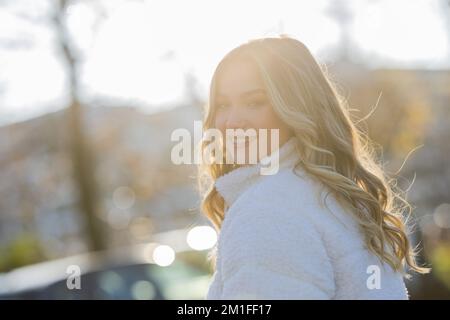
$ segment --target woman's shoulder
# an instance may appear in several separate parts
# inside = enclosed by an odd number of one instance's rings
[[[266,176],[262,179],[259,180],[253,191],[254,195],[264,197],[268,194],[270,194],[274,197],[279,197],[285,199],[290,198],[294,198],[305,204],[312,204],[316,203],[316,199],[312,196],[318,196],[324,190],[321,184],[307,175],[303,170],[290,168],[283,168],[275,174]]]
[[[345,251],[340,249],[340,243],[344,244],[351,248],[358,248],[362,247],[361,238],[358,226],[350,211],[341,205],[325,186],[301,170],[294,171],[286,168],[274,175],[268,176],[260,181],[243,200],[237,209],[242,212],[235,214],[245,220],[253,216],[255,223],[279,225],[284,220],[284,226],[289,225],[303,231],[303,235],[293,231],[296,237],[305,235],[310,237],[314,235],[333,245],[338,252]]]
[[[309,216],[310,219],[320,219],[323,225],[325,219],[338,220],[345,225],[354,227],[350,214],[336,199],[326,186],[316,179],[311,176],[301,169],[286,168],[281,170],[275,175],[268,176],[260,181],[253,189],[250,196],[257,202],[273,206],[279,205],[282,208],[292,209],[285,211],[297,215],[301,212]]]
[[[307,237],[310,242],[316,237],[320,242],[321,236],[317,229],[317,223],[315,217],[320,217],[323,213],[317,211],[323,210],[319,204],[319,198],[323,191],[320,186],[305,176],[299,175],[288,169],[282,169],[277,174],[264,177],[239,199],[228,214],[232,217],[228,219],[227,225],[239,234],[247,237],[252,234],[259,241],[261,237],[269,241],[274,235],[278,235],[277,239],[297,241]]]
[[[292,168],[284,168],[275,174],[267,176],[260,180],[253,189],[249,196],[255,200],[251,201],[248,197],[246,202],[256,202],[264,204],[262,205],[278,206],[281,208],[286,208],[285,212],[297,213],[299,209],[307,207],[311,210],[320,210],[322,203],[326,196],[326,188],[319,182],[308,175],[302,170],[295,170]]]
[[[275,175],[267,176],[262,179],[238,199],[227,214],[223,232],[225,235],[232,234],[233,241],[239,242],[241,236],[248,239],[251,235],[258,242],[263,239],[272,244],[279,245],[269,240],[275,238],[283,242],[324,244],[333,246],[332,251],[339,255],[348,249],[341,248],[341,244],[346,245],[350,248],[360,248],[362,244],[357,224],[348,211],[341,207],[324,186],[301,171],[296,171],[286,168],[281,170]]]

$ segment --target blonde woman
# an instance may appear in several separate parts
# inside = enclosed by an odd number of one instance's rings
[[[203,192],[202,210],[218,230],[219,238],[215,250],[211,251],[215,273],[205,299],[409,299],[403,280],[407,269],[422,273],[428,271],[416,264],[403,219],[408,205],[399,191],[394,189],[374,157],[368,142],[352,121],[344,103],[323,71],[304,44],[293,38],[283,36],[250,41],[234,49],[223,58],[213,76],[203,129],[219,129],[225,139],[227,129],[277,129],[279,146],[275,149],[269,138],[267,142],[268,156],[263,159],[278,158],[278,170],[275,174],[261,175],[261,157],[254,163],[237,164],[219,160],[233,148],[248,147],[248,142],[229,144],[222,141],[224,151],[218,160],[217,154],[212,154],[209,164],[200,167],[200,181]],[[203,152],[212,140],[202,142]]]

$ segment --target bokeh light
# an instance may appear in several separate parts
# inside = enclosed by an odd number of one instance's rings
[[[160,266],[164,266],[163,267],[171,265],[175,259],[175,252],[170,246],[166,245],[159,245],[154,249],[152,257],[153,257],[153,261]]]
[[[191,229],[190,229],[187,235],[187,242],[190,247],[195,250],[204,250],[212,248],[216,244],[217,240],[217,233],[212,227],[208,226],[197,226]]]

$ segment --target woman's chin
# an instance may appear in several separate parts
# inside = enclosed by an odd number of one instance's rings
[[[253,157],[250,156],[252,151],[257,153],[257,150],[251,150],[249,142],[244,142],[246,143],[237,143],[233,145],[234,149],[234,151],[231,156],[229,157],[233,159],[231,164],[246,165],[256,164],[258,160],[258,154],[253,155]]]

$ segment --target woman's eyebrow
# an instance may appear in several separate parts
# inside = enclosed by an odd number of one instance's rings
[[[241,96],[245,97],[248,96],[256,94],[261,93],[265,94],[267,92],[263,89],[260,88],[256,89],[255,89],[247,91],[241,94]]]

